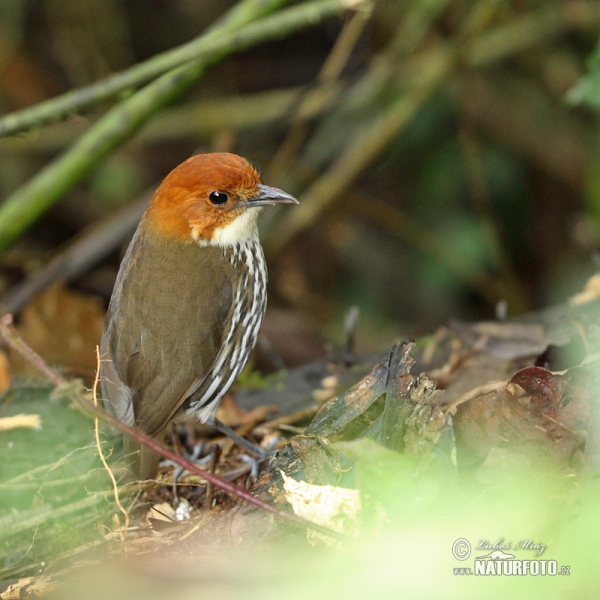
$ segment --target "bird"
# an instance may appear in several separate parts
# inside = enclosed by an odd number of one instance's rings
[[[187,414],[194,414],[201,422],[220,425],[215,416],[218,405],[244,367],[255,344],[266,308],[267,269],[257,227],[257,217],[263,206],[299,203],[295,197],[279,189],[265,185],[258,171],[245,159],[232,153],[217,152],[191,156],[167,175],[151,198],[122,260],[107,311],[100,347],[100,382],[105,408],[119,420],[161,442],[172,420]],[[141,480],[154,479],[158,472],[159,456],[129,436],[124,436],[125,449],[134,475]]]

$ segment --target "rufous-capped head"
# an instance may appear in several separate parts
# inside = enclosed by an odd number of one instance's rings
[[[208,153],[194,156],[183,162],[167,175],[149,203],[145,218],[147,222],[156,233],[190,242],[196,241],[202,245],[233,245],[257,235],[256,220],[260,208],[266,205],[297,203],[296,199],[282,190],[264,185],[257,170],[244,158],[228,153]]]

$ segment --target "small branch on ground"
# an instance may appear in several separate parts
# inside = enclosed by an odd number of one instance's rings
[[[200,468],[196,464],[173,452],[155,440],[136,429],[125,424],[99,407],[93,405],[81,390],[77,390],[73,385],[49,366],[20,336],[12,324],[12,315],[7,314],[0,318],[0,334],[9,344],[13,348],[41,372],[55,385],[63,388],[70,387],[68,397],[86,414],[92,418],[102,420],[121,432],[132,437],[156,453],[173,462],[224,491],[248,503],[287,521],[338,539],[346,539],[346,537],[336,532],[305,520],[293,514],[279,509],[258,498],[247,491],[223,479]]]

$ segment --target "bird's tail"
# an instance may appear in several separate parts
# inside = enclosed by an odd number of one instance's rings
[[[136,478],[140,480],[147,480],[154,479],[158,472],[158,467],[160,456],[145,446],[140,445],[138,441],[126,435],[124,439],[125,455],[129,466]],[[157,441],[162,441],[162,436]]]

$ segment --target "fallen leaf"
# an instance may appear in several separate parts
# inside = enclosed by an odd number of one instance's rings
[[[519,385],[529,396],[534,408],[539,411],[554,416],[559,407],[560,401],[566,382],[562,373],[554,373],[542,367],[533,366],[524,368],[515,373],[508,383]]]
[[[30,428],[38,430],[42,429],[40,415],[36,414],[17,414],[17,415],[0,418],[0,431],[5,431],[18,428]]]
[[[315,485],[302,481],[296,481],[281,471],[286,498],[296,515],[311,522],[341,533],[350,535],[358,533],[358,519],[361,509],[360,491],[331,485]],[[324,535],[313,531],[309,531],[309,540],[316,535],[321,540]]]
[[[24,310],[17,328],[23,339],[49,363],[62,366],[79,375],[93,376],[96,368],[96,347],[99,343],[104,321],[105,312],[99,299],[69,290],[61,286],[55,286],[39,294]],[[39,372],[15,353],[11,353],[11,359],[16,371],[22,372],[30,376],[39,377]]]
[[[8,357],[4,350],[0,350],[0,394],[4,393],[8,390],[10,386],[11,378],[10,365]]]

